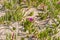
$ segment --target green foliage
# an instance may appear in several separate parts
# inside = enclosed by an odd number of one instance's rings
[[[53,37],[53,40],[60,40],[60,37]]]
[[[45,29],[45,30],[39,33],[38,38],[42,39],[46,38],[45,39],[51,40],[51,38],[50,37],[55,34],[58,33],[56,29],[54,29],[54,30],[48,27]]]
[[[15,26],[14,28],[13,26],[13,30],[16,30]]]
[[[34,13],[32,12],[27,16],[33,16]]]
[[[6,34],[6,40],[11,40],[12,39],[11,34]]]
[[[51,37],[49,36],[48,35],[47,40],[51,40]]]
[[[21,38],[21,40],[24,40],[24,38]]]
[[[25,31],[28,30],[30,34],[31,33],[35,30],[33,27],[33,23],[26,19],[23,24]]]
[[[47,19],[48,14],[47,13],[45,14],[43,13],[39,13],[39,16],[41,20],[43,20]]]

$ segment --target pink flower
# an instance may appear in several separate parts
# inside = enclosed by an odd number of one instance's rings
[[[28,19],[31,23],[34,19],[32,18],[28,18]]]

